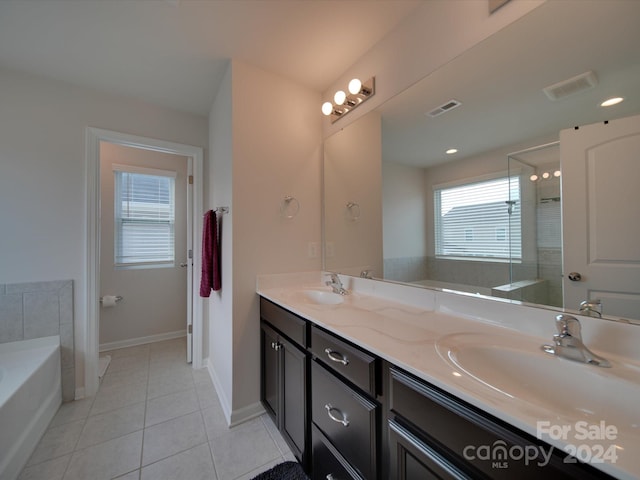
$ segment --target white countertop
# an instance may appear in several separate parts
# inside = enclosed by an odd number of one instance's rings
[[[612,362],[612,369],[601,368],[551,356],[540,349],[541,344],[550,343],[555,330],[553,311],[475,297],[351,277],[341,276],[344,284],[351,292],[340,305],[313,304],[304,294],[305,289],[326,289],[321,271],[299,274],[264,275],[258,278],[257,294],[354,343],[405,370],[512,425],[563,450],[580,447],[585,459],[604,456],[603,463],[588,463],[614,477],[626,479],[640,478],[640,404],[640,364],[637,357],[628,355],[630,348],[625,342],[614,350],[604,339],[603,328],[607,330],[606,338],[633,338],[634,352],[637,356],[640,327],[580,317],[585,344],[594,351],[593,345],[604,347],[595,351]],[[550,365],[540,376],[517,370],[532,365]],[[568,432],[562,436],[554,436],[538,431],[538,427],[565,428]],[[474,352],[489,352],[495,364],[484,363],[485,357],[474,358]],[[611,461],[610,452],[616,456],[615,462]],[[583,438],[586,430],[592,438]]]

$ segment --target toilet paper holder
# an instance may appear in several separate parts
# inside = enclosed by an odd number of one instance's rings
[[[116,296],[115,297],[115,302],[117,303],[123,300],[124,297],[119,295],[118,295]],[[104,296],[100,298],[100,303],[103,303]]]

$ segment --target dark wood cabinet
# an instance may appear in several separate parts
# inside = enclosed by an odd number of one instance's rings
[[[473,478],[463,472],[411,431],[393,420],[389,420],[389,429],[390,461],[393,473],[392,477],[401,480],[461,479],[469,479]]]
[[[563,452],[455,397],[391,365],[387,370],[389,394],[389,423],[390,479],[437,478],[509,479],[603,479],[611,477],[588,465],[575,462]],[[432,476],[423,477],[428,470]],[[479,448],[483,449],[483,455],[478,454]]]
[[[353,468],[349,463],[316,426],[312,424],[312,448],[313,468],[311,474],[311,480],[362,480],[362,477]]]
[[[379,362],[377,358],[358,347],[314,325],[311,328],[311,350],[313,354],[311,373],[312,411],[313,428],[317,431],[316,437],[323,438],[323,443],[333,448],[325,449],[318,447],[318,442],[314,438],[313,463],[314,476],[316,468],[323,470],[325,458],[332,449],[339,452],[339,459],[349,467],[345,471],[351,473],[349,478],[360,478],[371,480],[381,478],[380,437],[381,412],[382,408],[376,397]]]
[[[577,462],[561,451],[439,388],[375,356],[358,346],[262,298],[261,303],[261,400],[293,452],[313,480],[379,480],[472,479],[570,479],[591,480],[612,478],[590,465]],[[472,453],[480,446],[498,453],[495,458],[482,459]],[[528,449],[528,460],[508,456],[513,447],[517,453]],[[539,456],[531,459],[531,454],[537,447]]]
[[[314,360],[312,364],[312,417],[314,425],[320,430],[350,464],[366,479],[377,479],[377,462],[378,458],[377,429],[380,407],[373,401],[354,389]],[[314,457],[314,466],[319,463]]]
[[[263,405],[274,421],[278,425],[280,414],[280,379],[281,375],[280,360],[281,356],[277,347],[279,339],[279,335],[271,328],[263,322],[261,328],[261,395]]]
[[[306,325],[305,321],[282,309],[262,299],[261,304],[261,399],[264,406],[298,460],[307,469],[309,462],[308,444],[310,423],[308,417],[309,406],[308,395],[309,361],[310,355],[305,351],[305,346],[295,343],[281,331],[275,329],[272,323],[266,320],[265,315],[269,320],[277,319],[276,323],[288,332],[304,332]],[[307,336],[303,334],[297,338],[303,341]],[[278,310],[283,311],[283,317],[278,317]],[[268,308],[262,309],[266,303]]]
[[[311,327],[311,353],[328,367],[351,382],[360,389],[373,397],[377,394],[377,359],[373,356],[359,348],[351,345],[338,337],[315,326]]]

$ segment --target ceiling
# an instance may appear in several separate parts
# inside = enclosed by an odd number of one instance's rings
[[[424,167],[477,155],[504,147],[557,136],[562,129],[640,113],[640,1],[614,0],[575,1],[549,1],[469,50],[412,87],[379,107],[383,124],[383,160]],[[543,92],[543,88],[590,70],[594,71],[598,79],[597,87],[551,102]],[[460,101],[462,105],[432,119],[425,114],[452,99]],[[598,105],[609,96],[622,96],[626,101],[613,107],[603,108]],[[444,151],[453,147],[459,150],[456,155],[446,155]]]
[[[230,58],[238,59],[280,75],[318,92],[324,91],[355,62],[424,1],[417,0],[77,0],[1,0],[0,5],[0,67],[18,70],[202,115],[207,115]]]

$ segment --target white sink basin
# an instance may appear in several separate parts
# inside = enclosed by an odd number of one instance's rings
[[[554,412],[561,416],[566,415],[581,418],[594,423],[604,420],[609,424],[634,429],[640,434],[640,410],[636,404],[640,394],[640,373],[635,368],[612,362],[612,368],[604,368],[563,359],[543,352],[535,339],[511,335],[493,335],[477,333],[459,333],[444,336],[437,340],[436,347],[439,355],[461,375],[477,380],[479,388],[492,390],[500,396],[510,397]]]
[[[344,299],[343,296],[328,290],[308,289],[303,292],[305,297],[309,302],[317,304],[326,305],[335,305],[343,303]]]

